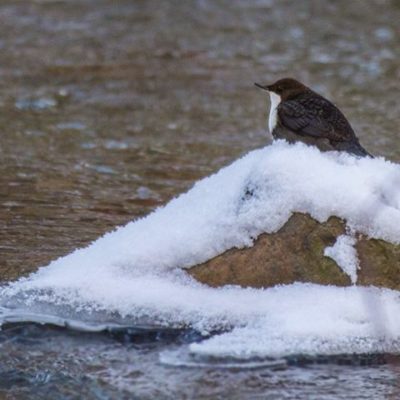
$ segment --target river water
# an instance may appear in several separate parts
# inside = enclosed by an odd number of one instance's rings
[[[30,1],[2,1],[0,5],[0,126],[1,130],[0,153],[0,277],[3,282],[25,275],[50,261],[92,241],[110,229],[145,214],[192,186],[194,182],[242,155],[269,142],[266,130],[267,102],[263,94],[254,88],[253,81],[270,82],[284,76],[295,76],[335,101],[343,109],[368,151],[398,162],[400,158],[398,139],[399,43],[400,5],[395,1],[216,1],[61,1]],[[176,368],[159,363],[159,353],[177,348],[196,339],[195,332],[157,331],[100,334],[80,333],[28,324],[5,326],[1,333],[0,394],[9,398],[229,398],[289,398],[310,399],[365,398],[397,398],[399,379],[396,357],[382,357],[286,360],[279,366],[255,370],[235,368]]]

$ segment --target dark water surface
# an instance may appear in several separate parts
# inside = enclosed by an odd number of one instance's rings
[[[384,358],[357,359],[343,356],[332,360],[303,360],[300,364],[294,360],[287,360],[287,364],[275,368],[243,369],[216,368],[211,366],[203,368],[171,367],[161,364],[158,356],[159,352],[175,349],[193,338],[189,336],[170,333],[143,335],[95,335],[61,331],[53,328],[46,329],[30,325],[4,328],[0,336],[2,351],[0,357],[0,394],[6,398],[29,399],[258,399],[397,399],[400,392],[398,359],[386,360],[389,364],[380,365]],[[7,356],[3,354],[6,346]]]
[[[62,0],[10,1],[0,2],[0,278],[3,282],[29,273],[53,259],[86,245],[108,230],[147,213],[188,188],[196,181],[250,150],[269,142],[266,132],[267,99],[253,87],[253,81],[270,82],[287,75],[297,77],[335,101],[344,110],[368,151],[399,162],[400,146],[398,138],[400,74],[400,3],[396,1],[273,1],[143,1]],[[212,368],[172,368],[159,364],[159,353],[192,338],[143,336],[124,339],[110,335],[83,334],[29,325],[4,328],[0,338],[0,392],[4,398],[193,398],[294,398],[299,399],[398,398],[399,372],[396,361],[388,357],[383,364],[342,366],[336,361],[323,364],[289,365],[281,370],[235,371]]]

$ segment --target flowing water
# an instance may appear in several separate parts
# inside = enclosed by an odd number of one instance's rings
[[[295,76],[331,98],[344,110],[366,149],[399,163],[398,124],[400,117],[397,99],[399,94],[400,8],[398,1],[222,1],[69,1],[3,1],[0,5],[0,127],[1,131],[0,152],[0,277],[3,282],[28,274],[49,261],[87,244],[114,227],[144,215],[244,153],[268,143],[266,131],[267,103],[265,95],[252,86],[254,81],[269,82],[283,76]],[[176,351],[199,339],[196,332],[152,329],[105,333],[74,332],[63,329],[16,323],[4,326],[0,336],[0,394],[7,398],[280,398],[317,399],[398,397],[400,379],[396,356],[388,356],[285,359],[257,369],[208,362],[202,367],[183,368],[160,363],[160,354]]]

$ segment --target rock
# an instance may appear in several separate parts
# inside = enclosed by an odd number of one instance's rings
[[[360,269],[358,272],[358,276],[357,285],[371,285],[400,290],[400,246],[389,243],[382,240],[370,239],[363,237],[358,242],[356,247],[360,261]]]
[[[320,284],[346,286],[351,284],[350,278],[331,258],[324,256],[324,249],[334,244],[338,236],[345,233],[345,222],[334,216],[324,223],[320,223],[308,215],[295,213],[278,232],[271,234],[262,234],[255,241],[252,247],[239,249],[234,248],[202,264],[189,268],[189,274],[199,281],[212,286],[220,286],[229,284],[254,287],[268,287],[280,284],[287,284],[295,282],[308,282]],[[358,234],[357,250],[360,262],[357,284],[380,286],[396,289],[400,289],[400,246],[393,245],[380,240],[370,239]]]

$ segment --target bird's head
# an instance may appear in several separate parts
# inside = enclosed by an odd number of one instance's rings
[[[255,86],[256,86],[271,93],[274,93],[279,96],[282,100],[286,100],[296,96],[306,91],[311,90],[298,81],[292,78],[283,78],[270,85],[262,85],[255,82]]]

